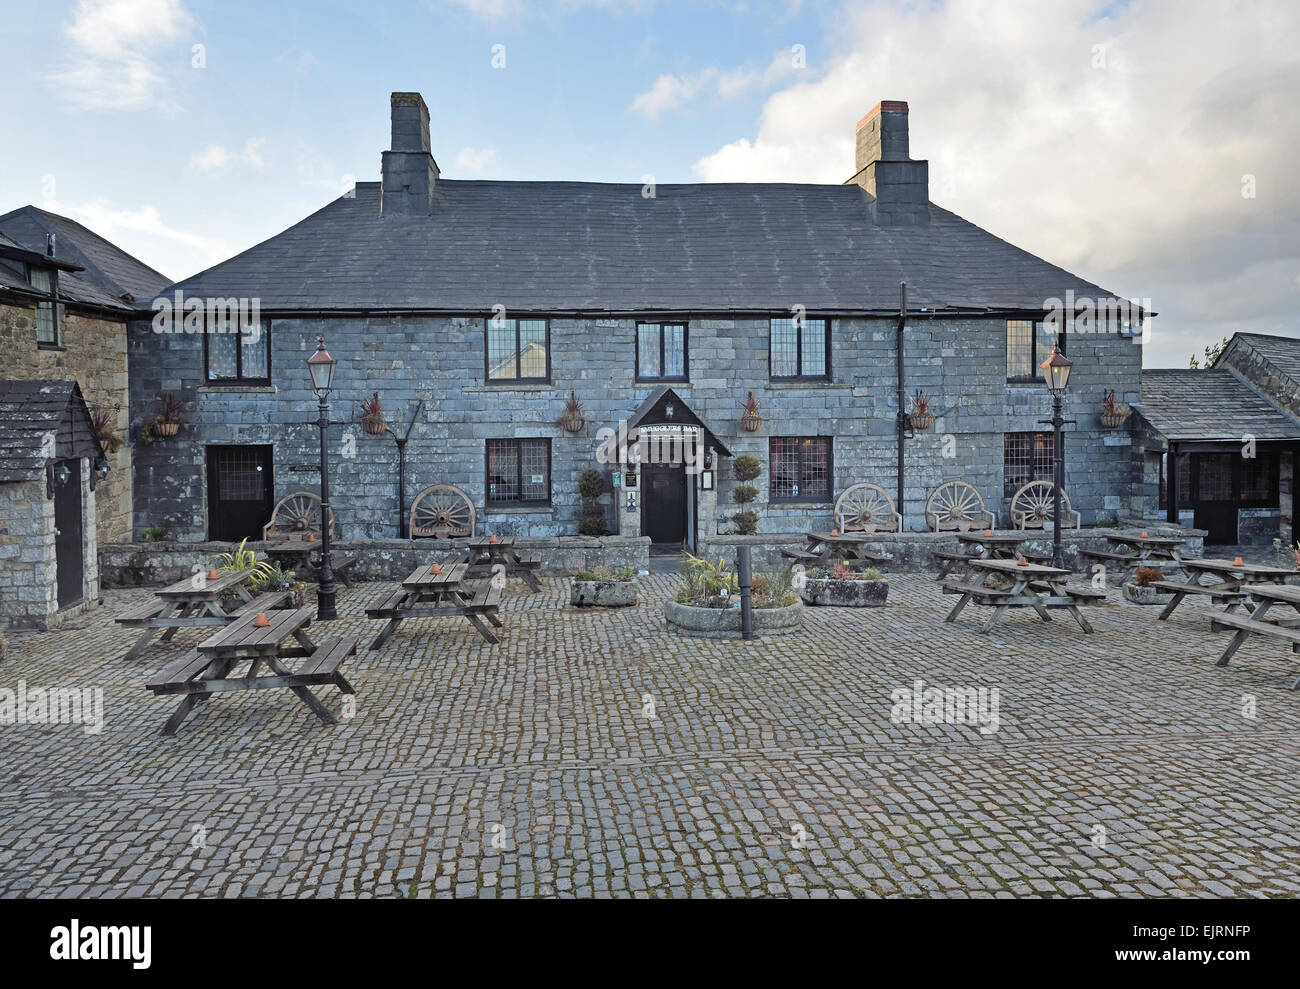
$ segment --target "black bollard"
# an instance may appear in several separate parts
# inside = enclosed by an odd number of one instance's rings
[[[751,590],[752,580],[751,557],[751,548],[747,545],[742,545],[737,548],[737,557],[741,605],[742,627],[742,639],[749,640],[753,638],[752,627],[752,613]]]

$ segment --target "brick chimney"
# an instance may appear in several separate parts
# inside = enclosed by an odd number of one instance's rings
[[[381,215],[426,216],[432,214],[436,184],[440,173],[430,149],[429,113],[420,93],[391,93],[391,150],[382,152]]]
[[[908,103],[901,101],[885,100],[880,102],[858,122],[856,134],[856,174],[845,184],[858,184],[875,198],[873,210],[877,222],[883,225],[915,225],[929,222],[928,177],[928,161],[913,161],[909,155]]]

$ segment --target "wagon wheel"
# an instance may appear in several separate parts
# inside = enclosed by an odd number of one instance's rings
[[[978,492],[970,483],[963,481],[950,481],[942,484],[932,492],[927,502],[925,512],[927,520],[931,520],[936,530],[970,528],[974,523],[987,517],[984,503]]]
[[[410,537],[454,538],[473,535],[475,531],[476,511],[468,493],[455,485],[440,483],[427,487],[418,493],[413,502],[410,512]]]
[[[843,492],[837,500],[834,509],[834,516],[841,531],[858,530],[870,532],[895,530],[897,523],[894,503],[886,491],[877,485],[863,482],[852,485]]]
[[[298,491],[286,496],[276,504],[270,521],[264,529],[264,538],[286,537],[299,536],[304,538],[313,533],[318,539],[321,534],[321,505],[319,495],[305,491]],[[334,514],[331,508],[330,517],[330,531],[332,536],[334,530]]]
[[[1055,522],[1053,517],[1054,485],[1050,481],[1039,480],[1027,483],[1016,492],[1012,499],[1010,508],[1013,519],[1021,519],[1020,528],[1042,528],[1045,522]],[[1069,517],[1070,507],[1067,495],[1062,491],[1061,495],[1063,512]]]

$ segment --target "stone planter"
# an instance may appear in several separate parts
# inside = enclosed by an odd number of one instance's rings
[[[1148,605],[1165,604],[1172,595],[1154,587],[1139,585],[1129,581],[1123,585],[1125,598],[1134,603]]]
[[[741,610],[737,608],[705,608],[686,605],[670,600],[665,603],[665,617],[670,630],[692,635],[717,638],[735,638],[741,635]],[[752,628],[755,633],[764,635],[793,633],[801,628],[804,605],[796,603],[792,605],[776,608],[752,609]]]
[[[571,583],[570,603],[575,606],[618,607],[634,606],[637,602],[637,584],[635,580],[621,581],[609,580],[583,581],[574,579]]]
[[[852,607],[885,607],[889,587],[888,580],[852,580],[829,578],[808,578],[800,590],[800,595],[805,604],[821,606]]]

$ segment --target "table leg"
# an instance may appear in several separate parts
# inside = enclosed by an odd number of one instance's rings
[[[1008,609],[1008,605],[997,605],[980,631],[984,634],[988,634],[996,624],[997,622]]]
[[[1214,665],[1224,667],[1252,633],[1246,629],[1239,629]],[[1262,620],[1271,607],[1273,602],[1265,600],[1260,602],[1247,616],[1252,620]]]
[[[298,686],[289,688],[322,722],[328,725],[337,724],[337,719],[306,686]],[[294,675],[275,656],[267,656],[267,663],[277,675],[286,677]]]
[[[1073,604],[1067,607],[1067,611],[1073,616],[1085,633],[1093,633],[1094,629],[1082,614],[1077,606]]]
[[[499,644],[499,639],[491,629],[483,624],[478,615],[473,613],[467,613],[465,616],[469,622],[473,625],[483,639],[492,644]]]
[[[146,625],[136,641],[123,657],[124,660],[131,660],[145,650],[154,634],[158,631],[158,627],[151,625]],[[169,602],[158,617],[163,618],[176,617],[178,604],[174,602]]]
[[[177,606],[176,613],[174,617],[178,618],[191,617],[192,612],[197,613],[201,606],[200,604],[193,605],[187,602]],[[180,628],[179,626],[172,626],[165,629],[160,637],[160,641],[169,641],[176,635]]]
[[[541,586],[535,575],[528,569],[520,569],[518,572],[526,584],[530,587],[531,591],[535,593],[541,591]]]
[[[168,720],[161,731],[162,736],[174,736],[180,725],[192,711],[198,702],[200,695],[194,694],[188,694],[180,705]]]
[[[1173,597],[1157,617],[1157,620],[1164,621],[1169,617],[1186,596],[1186,592],[1180,591],[1176,591]]]

